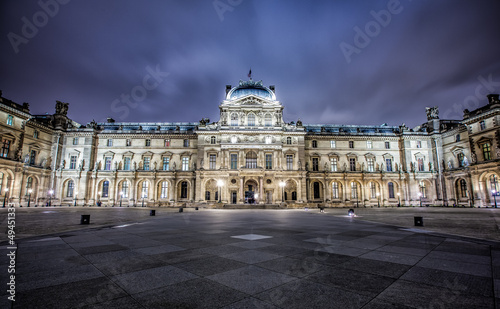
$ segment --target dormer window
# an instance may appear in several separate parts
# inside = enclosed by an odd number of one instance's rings
[[[480,130],[485,130],[486,129],[486,125],[484,120],[482,121],[480,121],[479,125],[480,123]]]

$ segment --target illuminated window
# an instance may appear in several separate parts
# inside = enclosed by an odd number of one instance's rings
[[[13,124],[13,117],[12,115],[8,115],[7,117],[7,121],[6,124],[12,126]]]
[[[424,162],[423,158],[417,158],[418,171],[424,171]]]
[[[330,170],[333,172],[337,172],[338,166],[338,161],[337,163],[338,159],[333,157],[331,158],[330,159]]]
[[[372,149],[373,148],[372,141],[368,141],[366,142],[367,146],[367,149]]]
[[[487,160],[491,160],[491,147],[489,143],[484,143],[482,146],[482,150],[484,159],[485,161]]]
[[[79,141],[77,137],[73,138],[73,145],[78,145]]]
[[[182,160],[182,170],[184,171],[188,171],[189,169],[189,157],[183,157]]]
[[[247,153],[246,158],[246,168],[257,168],[257,156],[255,152],[251,151]]]
[[[149,157],[144,157],[143,160],[143,170],[147,171],[150,170],[150,162],[151,158]]]
[[[391,182],[389,182],[388,185],[388,192],[389,198],[393,198],[395,197],[394,192],[394,184]]]
[[[392,166],[392,160],[391,158],[387,158],[386,161],[386,170],[387,172],[391,172],[393,171]]]
[[[482,121],[480,121],[480,130],[485,130],[486,129],[486,125],[484,120]]]
[[[108,139],[107,142],[107,146],[111,147],[112,145],[113,147],[113,140],[112,139]]]
[[[209,168],[213,170],[216,169],[216,155],[214,154],[210,154],[209,159]]]
[[[76,169],[76,166],[77,156],[71,156],[70,158],[70,162],[69,169]]]
[[[69,181],[68,182],[66,196],[67,197],[73,197],[74,189],[74,182],[71,180]]]
[[[111,170],[111,157],[105,157],[105,170]]]
[[[332,148],[336,148],[336,141],[332,140],[330,141],[331,147]]]
[[[128,183],[127,181],[123,181],[122,183],[121,190],[123,199],[124,198],[128,198],[129,192],[129,188]]]
[[[125,157],[124,160],[124,167],[123,169],[127,171],[130,170],[131,158],[129,157]]]
[[[147,181],[143,181],[142,183],[141,192],[141,198],[147,198],[149,189],[149,183]]]
[[[367,158],[367,171],[370,172],[374,172],[374,159],[372,158]]]
[[[353,182],[351,182],[351,198],[354,199],[358,199],[358,194],[357,183]]]
[[[109,195],[109,181],[104,181],[102,187],[102,197],[108,197]]]
[[[163,157],[162,162],[162,168],[164,171],[168,171],[169,169],[169,157]]]
[[[287,170],[293,170],[293,155],[288,155],[287,154],[286,159]]]
[[[169,198],[168,197],[168,183],[167,181],[163,181],[161,185],[161,194],[160,198],[165,199]]]
[[[248,126],[255,126],[255,115],[252,113],[248,115],[248,120],[247,118],[248,124]]]
[[[332,198],[334,199],[338,199],[339,197],[339,189],[338,182],[333,182],[332,185]]]

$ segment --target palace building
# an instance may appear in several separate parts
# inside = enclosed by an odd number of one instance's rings
[[[265,87],[262,82],[250,79],[235,86],[226,86],[226,98],[219,104],[220,120],[212,122],[208,119],[190,123],[147,123],[117,122],[109,118],[106,123],[91,122],[85,125],[78,124],[67,117],[69,104],[57,101],[54,115],[31,115],[28,103],[18,104],[0,96],[0,136],[2,143],[0,158],[0,192],[4,202],[22,206],[61,205],[143,206],[222,205],[264,204],[285,207],[300,207],[321,205],[325,207],[451,205],[482,207],[494,205],[499,188],[500,138],[500,103],[498,95],[488,95],[488,104],[473,111],[464,110],[463,120],[440,120],[437,107],[427,108],[427,122],[412,129],[405,126],[320,124],[303,124],[300,120],[287,122],[283,119],[284,104],[277,100],[274,86]]]

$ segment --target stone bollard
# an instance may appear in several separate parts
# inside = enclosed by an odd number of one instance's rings
[[[179,213],[183,212],[183,208],[181,206],[179,209]]]
[[[81,220],[80,224],[90,224],[90,215],[81,215]]]
[[[155,216],[155,210],[150,210],[150,216]]]
[[[423,217],[414,217],[414,225],[417,226],[423,226]]]

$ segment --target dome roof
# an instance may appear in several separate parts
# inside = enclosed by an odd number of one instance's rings
[[[248,95],[252,95],[257,96],[263,98],[267,100],[275,100],[275,96],[274,92],[267,87],[263,86],[262,81],[255,81],[252,80],[248,81],[240,81],[238,86],[231,89],[228,93],[226,99],[229,100],[234,100]]]

